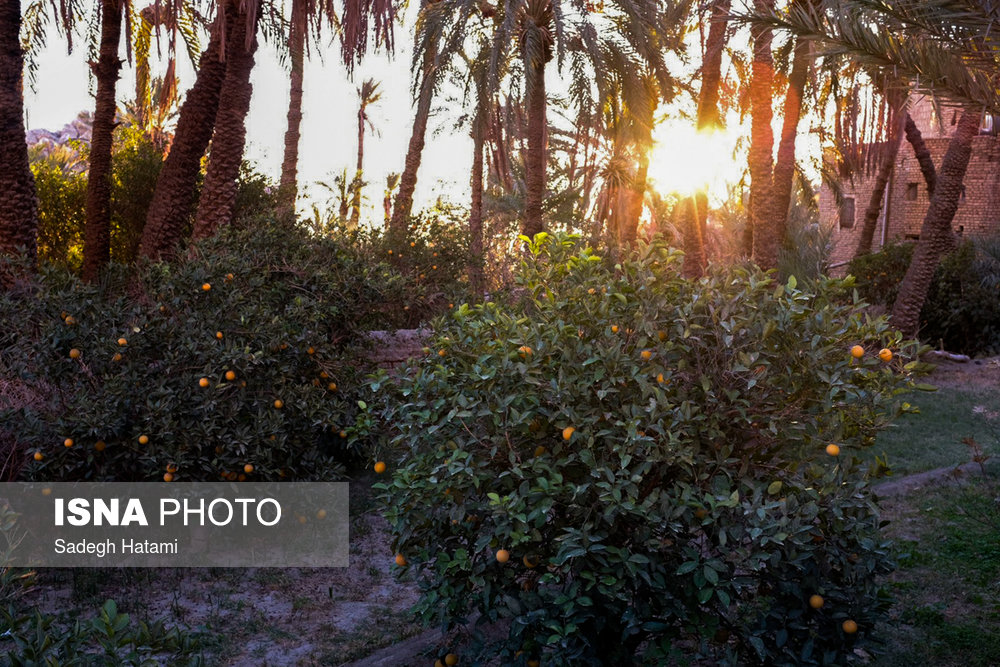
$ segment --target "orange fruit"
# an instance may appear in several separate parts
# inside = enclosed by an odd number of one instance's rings
[[[338,435],[339,435],[340,438],[347,438],[347,433],[345,430],[341,430]]]
[[[503,549],[501,549],[496,552],[496,559],[499,563],[503,564],[509,561],[510,555],[508,551]]]
[[[325,371],[321,371],[320,374],[320,378],[325,379],[326,379],[329,377],[327,373]]]
[[[246,474],[250,474],[254,471],[254,467],[253,465],[248,463],[244,467],[244,471]]]
[[[307,350],[307,354],[312,355],[316,354],[315,353],[315,349],[313,347],[309,347]]]
[[[865,352],[864,348],[860,345],[855,345],[850,349],[851,354],[855,359],[859,359],[863,356]]]
[[[127,339],[123,337],[118,339],[117,344],[120,346],[126,346],[128,343]]]
[[[520,351],[521,356],[526,356],[531,355],[533,351],[532,350],[529,346],[524,345],[519,348],[519,353]]]
[[[385,472],[387,468],[387,466],[383,461],[379,461],[374,464],[373,469],[377,474],[381,474]]]
[[[226,281],[230,281],[231,282],[234,278],[234,274],[232,273],[227,273],[225,279]]]
[[[235,372],[231,370],[230,370],[225,373],[225,377],[227,381],[231,381],[235,380],[236,376]]]
[[[611,329],[612,333],[618,333],[619,329],[620,328],[616,325],[612,325]]]
[[[143,434],[138,437],[138,440],[139,444],[144,445],[148,444],[149,440],[149,438],[147,435]]]
[[[647,349],[641,352],[641,356],[642,360],[647,361],[651,359],[652,355],[652,351]]]
[[[588,290],[588,294],[593,295],[597,292],[596,291],[594,288],[589,288]]]
[[[119,362],[121,361],[123,357],[121,353],[116,353],[112,358],[113,363],[114,362]]]
[[[80,350],[74,348],[69,351],[69,357],[72,359],[76,359],[80,358],[81,354]]]
[[[239,474],[237,480],[240,482],[242,482],[246,480],[246,475],[244,474]]]
[[[858,626],[856,622],[850,619],[843,621],[842,627],[843,631],[848,634],[853,634],[857,632]]]
[[[407,562],[404,556],[399,552],[395,557],[395,562],[397,566],[403,567],[407,565]]]
[[[210,283],[205,282],[200,288],[204,291],[208,291],[212,288],[211,287]]]
[[[708,515],[708,511],[704,508],[699,508],[695,511],[695,515],[698,520],[703,519]]]
[[[831,456],[838,456],[840,453],[840,447],[835,444],[829,444],[826,448],[826,453]]]
[[[814,609],[820,609],[824,604],[824,598],[818,594],[814,594],[809,598],[809,602],[810,606]]]
[[[276,399],[273,404],[276,409],[280,409],[283,408],[284,402],[280,399]]]
[[[531,569],[535,568],[539,562],[538,558],[535,556],[529,556],[525,555],[522,559],[523,564],[528,568]]]
[[[72,447],[74,444],[74,440],[71,438],[66,438],[64,441],[64,446],[68,448]]]
[[[209,386],[210,382],[208,378],[204,377],[202,377],[199,381],[199,386],[203,388],[205,388]]]
[[[440,349],[438,353],[438,355],[442,357],[446,356],[446,350],[444,349]]]
[[[174,473],[178,471],[178,467],[177,465],[173,463],[169,463],[166,467],[166,472],[170,473]]]
[[[656,378],[658,383],[662,384],[666,381],[662,373],[659,373]]]
[[[223,339],[224,335],[223,332],[219,331],[217,331],[215,335],[216,338],[220,340]]]
[[[33,456],[34,460],[37,461],[42,461],[44,457],[44,455],[40,452],[36,451]]]
[[[450,653],[446,655],[444,659],[445,665],[449,667],[453,667],[459,663],[459,657],[455,654]]]
[[[325,509],[321,509],[317,511],[316,516],[319,519],[324,519],[327,515],[327,513]]]
[[[100,440],[95,443],[95,447],[96,451],[101,452],[105,450],[106,448],[106,443]]]
[[[534,455],[535,457],[539,457],[545,454],[547,450],[544,446],[539,445],[534,451]]]
[[[331,391],[336,391],[338,387],[336,383],[332,382],[328,384],[328,390]]]
[[[662,342],[666,340],[667,336],[666,332],[661,330],[659,330],[657,336],[658,334],[658,339]]]
[[[416,243],[411,241],[410,243],[410,247],[415,247]]]
[[[884,348],[879,351],[878,355],[879,359],[884,362],[888,362],[892,360],[893,354],[891,350],[887,348]]]
[[[71,326],[76,324],[76,319],[72,316],[68,316],[64,319],[66,324]]]
[[[454,308],[454,304],[453,303],[449,303],[448,308],[450,309]]]
[[[172,474],[168,472],[163,475],[163,478],[164,482],[169,482],[173,481],[174,477],[173,474]]]
[[[564,440],[569,441],[574,433],[576,429],[572,426],[568,426],[562,430],[562,436]]]

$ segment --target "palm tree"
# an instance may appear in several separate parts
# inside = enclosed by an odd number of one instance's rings
[[[83,279],[93,282],[110,260],[111,186],[112,137],[117,109],[116,94],[116,85],[122,63],[119,54],[123,13],[129,9],[126,0],[101,0],[101,34],[98,60],[92,67],[97,82],[96,103],[93,119],[86,203],[86,216],[84,240]]]
[[[521,233],[530,238],[543,231],[542,205],[546,187],[547,143],[547,104],[545,82],[545,68],[553,56],[555,22],[552,0],[527,0],[520,5],[518,17],[520,31],[519,44],[524,69],[527,124],[526,130],[528,146],[525,156],[525,211]]]
[[[32,257],[36,255],[38,216],[35,184],[30,170],[24,124],[23,79],[24,61],[20,38],[21,14],[20,0],[0,0],[0,189],[4,201],[0,209],[0,253],[11,253],[22,247]]]
[[[351,216],[350,221],[352,226],[359,225],[363,184],[364,138],[367,127],[374,131],[374,126],[367,112],[369,106],[378,102],[381,97],[380,84],[372,79],[366,79],[357,90],[359,101],[359,106],[357,114],[357,120],[358,142],[355,178],[352,184]]]
[[[432,3],[424,1],[415,31],[417,44],[414,54],[414,85],[417,90],[417,103],[414,118],[398,192],[390,221],[388,225],[390,232],[400,238],[406,237],[409,216],[412,212],[413,195],[417,181],[417,173],[420,166],[432,101],[439,74],[437,65],[439,32],[439,21],[424,19],[428,14],[448,11],[443,3]],[[420,68],[415,67],[419,61]]]
[[[226,54],[226,74],[222,85],[207,169],[194,224],[193,239],[210,237],[221,227],[230,223],[236,199],[238,178],[243,158],[246,136],[245,122],[252,96],[252,87],[250,80],[257,44],[256,32],[260,13],[260,1],[241,5],[241,11],[233,16],[233,30],[229,33]]]
[[[749,91],[751,114],[751,136],[748,157],[750,179],[749,210],[747,225],[749,246],[744,249],[760,267],[767,269],[777,266],[778,242],[771,216],[774,210],[773,197],[773,155],[772,106],[773,82],[772,30],[767,25],[757,24],[751,29],[753,53]],[[755,7],[760,11],[774,10],[774,0],[755,0]]]
[[[384,221],[387,229],[390,224],[392,213],[392,206],[393,194],[400,182],[400,174],[392,172],[386,175],[386,180],[383,199]]]

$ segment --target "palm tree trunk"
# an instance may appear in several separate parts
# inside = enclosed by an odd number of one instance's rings
[[[194,199],[203,156],[212,138],[219,106],[220,91],[227,71],[222,49],[223,39],[231,41],[225,33],[236,23],[232,19],[226,20],[227,15],[236,14],[230,2],[224,13],[220,12],[213,27],[209,44],[200,59],[196,81],[188,92],[181,108],[176,130],[170,150],[159,175],[143,232],[140,250],[142,256],[153,259],[168,258],[174,254],[188,224]]]
[[[795,150],[798,124],[801,116],[802,100],[810,65],[810,42],[801,38],[796,41],[791,71],[789,75],[784,106],[782,130],[773,175],[774,226],[778,244],[782,244],[786,236],[787,220],[796,165]]]
[[[123,7],[120,0],[101,0],[101,38],[98,62],[92,65],[97,83],[96,102],[93,122],[87,184],[83,266],[83,278],[87,281],[94,281],[110,260],[111,186],[113,132],[115,127],[116,103],[116,86],[122,62],[119,56]]]
[[[32,258],[36,255],[38,214],[36,189],[29,163],[25,132],[22,80],[23,72],[23,54],[19,34],[21,23],[20,0],[0,0],[0,157],[0,191],[3,197],[3,204],[0,208],[0,253],[12,253],[22,246]]]
[[[302,0],[293,0],[292,15],[289,39],[290,62],[291,66],[289,106],[287,114],[287,127],[284,139],[284,151],[279,186],[278,219],[285,221],[294,221],[297,196],[297,169],[302,111],[306,18]]]
[[[471,199],[469,225],[470,237],[470,245],[468,274],[472,292],[477,298],[482,294],[484,286],[483,263],[483,251],[484,247],[483,230],[484,151],[485,115],[480,104],[474,121],[473,136],[474,145],[471,181]]]
[[[698,102],[697,121],[697,130],[710,129],[720,124],[718,104],[722,54],[725,46],[731,0],[715,0],[712,5],[709,32],[705,44],[705,51],[701,67],[702,83]]]
[[[237,182],[244,154],[246,135],[246,122],[253,90],[250,81],[257,45],[256,32],[259,8],[249,7],[248,12],[234,15],[234,28],[230,34],[226,57],[227,61],[226,74],[221,91],[220,100],[205,179],[200,198],[192,238],[196,240],[214,235],[218,229],[232,221],[238,186]]]
[[[527,90],[527,149],[525,155],[525,215],[521,231],[527,237],[532,238],[544,230],[542,212],[546,183],[546,158],[547,112],[545,82],[545,61],[534,64],[533,83]]]
[[[769,28],[759,25],[752,28],[753,53],[752,72],[749,92],[752,118],[751,125],[751,142],[748,159],[751,182],[748,224],[752,234],[752,259],[763,269],[776,268],[778,251],[778,237],[775,221],[770,219],[773,211],[773,132],[771,127],[772,117],[773,61],[771,50],[772,32]],[[773,10],[773,0],[755,0],[755,7],[762,12]]]
[[[929,207],[924,219],[919,240],[913,254],[912,260],[902,281],[891,313],[891,324],[908,336],[914,336],[918,333],[920,312],[941,256],[954,246],[951,224],[959,203],[966,171],[970,160],[972,139],[978,134],[982,114],[978,111],[964,110],[961,116],[942,162]]]
[[[889,178],[894,168],[900,146],[904,133],[904,129],[897,120],[889,140],[889,149],[883,157],[883,161],[876,175],[871,196],[865,212],[861,233],[855,256],[871,253],[878,218],[881,211]],[[898,113],[902,114],[904,122],[910,116],[903,110],[899,108]]]
[[[427,126],[432,103],[434,87],[434,62],[436,58],[436,48],[429,48],[424,52],[423,77],[418,96],[417,105],[403,170],[389,225],[390,232],[400,238],[404,238],[408,232],[408,221],[412,212],[413,198],[423,151]]]
[[[358,114],[358,137],[357,160],[355,177],[352,186],[352,196],[351,203],[350,222],[352,227],[357,227],[360,220],[360,213],[362,193],[365,123],[364,102]]]
[[[906,117],[905,131],[906,137],[913,149],[925,181],[929,196],[933,197],[936,181],[936,170],[930,152],[925,143],[920,131],[908,113]]]
[[[627,216],[623,222],[622,239],[623,243],[630,246],[635,245],[638,235],[638,227],[644,206],[647,181],[648,177],[649,158],[647,146],[639,146],[640,153],[637,164],[635,178],[629,193],[629,204]]]
[[[699,198],[697,194],[684,198],[682,203],[681,220],[682,233],[684,237],[684,247],[685,253],[682,268],[683,275],[690,278],[698,278],[703,275],[707,263],[704,247],[704,240],[701,236],[701,228],[699,222],[701,215],[699,210]]]

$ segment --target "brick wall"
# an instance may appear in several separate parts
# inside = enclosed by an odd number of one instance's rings
[[[965,193],[952,224],[954,230],[962,236],[974,236],[1000,232],[1000,137],[981,135],[973,139],[972,155],[964,183]],[[883,206],[876,229],[872,248],[879,249],[884,232],[888,240],[917,238],[930,202],[922,174],[910,144],[903,140],[888,187],[888,207]],[[843,196],[854,200],[854,225],[847,227],[841,224],[841,212],[832,189],[825,184],[821,189],[819,205],[821,223],[833,227],[832,274],[844,274],[843,264],[853,257],[859,240],[865,212],[871,196],[874,176],[867,178],[859,174],[852,181],[845,179],[840,185]],[[940,119],[934,106],[924,100],[911,107],[911,115],[922,132],[935,164],[939,167],[948,145],[953,108],[941,108]]]

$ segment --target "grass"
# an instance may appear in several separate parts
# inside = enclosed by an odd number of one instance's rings
[[[920,392],[912,394],[908,400],[920,410],[919,414],[904,415],[878,436],[875,446],[865,452],[868,458],[885,454],[895,477],[970,462],[971,458],[970,447],[962,442],[963,438],[972,437],[982,446],[985,453],[1000,458],[1000,420],[987,418],[988,413],[1000,413],[1000,395],[995,390],[984,388],[963,388],[943,386],[934,392]],[[985,414],[974,411],[977,406],[985,409]]]
[[[896,601],[892,613],[894,620],[879,633],[887,639],[887,652],[874,663],[879,667],[907,667],[915,665],[986,667],[1000,664],[1000,477],[992,473],[985,477],[978,474],[963,480],[942,480],[925,486],[885,505],[886,514],[892,520],[887,533],[896,540],[896,558],[899,565],[891,580],[891,588]]]

